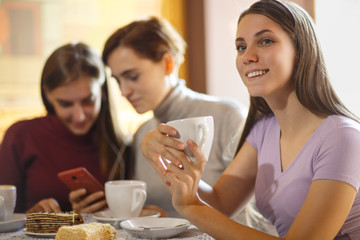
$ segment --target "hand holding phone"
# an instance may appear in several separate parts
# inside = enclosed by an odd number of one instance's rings
[[[58,178],[63,181],[64,184],[72,191],[82,188],[86,188],[87,194],[89,194],[100,191],[104,191],[104,186],[89,172],[83,167],[78,167],[80,168],[76,168],[64,171],[58,173]]]

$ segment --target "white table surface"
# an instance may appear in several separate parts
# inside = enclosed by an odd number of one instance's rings
[[[193,239],[208,240],[212,240],[215,238],[213,238],[207,234],[202,232],[194,226],[190,226],[186,231],[170,239],[189,239],[187,240]],[[37,238],[29,236],[24,233],[23,234],[23,229],[21,229],[15,232],[0,233],[0,239],[9,239],[14,240],[19,239],[30,239],[35,240],[54,239],[56,238]],[[124,230],[120,228],[121,229],[117,229],[117,240],[136,240],[141,238],[139,238],[133,237],[132,235],[128,233]],[[91,214],[82,214],[85,223],[93,222],[97,222],[96,221],[92,216]]]

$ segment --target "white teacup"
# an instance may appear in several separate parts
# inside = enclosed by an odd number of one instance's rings
[[[13,185],[0,185],[0,222],[2,221],[6,221],[11,220],[11,219],[13,215],[16,203],[16,187]]]
[[[129,218],[138,217],[144,205],[147,196],[146,191],[146,183],[142,181],[134,180],[116,180],[114,181],[109,181],[105,183],[105,194],[106,200],[113,217],[125,219]]]
[[[189,158],[195,163],[196,159],[192,152],[188,148],[186,142],[189,139],[195,142],[202,152],[207,160],[208,160],[214,136],[214,122],[212,116],[205,116],[201,117],[198,117],[182,119],[167,122],[167,125],[174,127],[179,133],[175,138],[182,142],[186,145],[185,151]]]

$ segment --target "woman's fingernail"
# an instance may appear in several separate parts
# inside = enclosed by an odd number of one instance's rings
[[[180,141],[177,145],[177,147],[181,149],[181,148],[185,148],[185,144],[184,144],[181,142]]]
[[[176,160],[176,163],[175,163],[177,167],[182,168],[182,162],[180,160]]]

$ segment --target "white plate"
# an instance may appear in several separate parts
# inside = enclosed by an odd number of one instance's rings
[[[113,217],[109,209],[103,211],[97,212],[93,214],[93,218],[97,220],[99,222],[105,223],[109,223],[110,224],[116,228],[119,228],[120,226],[120,222],[129,218],[117,218]],[[147,209],[143,209],[141,212],[139,217],[136,218],[147,217],[152,217],[152,218],[156,217],[156,218],[160,216],[160,212],[153,210]]]
[[[38,238],[55,238],[57,233],[39,233],[29,232],[25,230],[23,232],[27,235]]]
[[[123,229],[131,234],[136,237],[141,238],[169,238],[177,235],[187,230],[191,223],[185,219],[177,218],[156,218],[142,217],[144,218],[139,218],[121,221],[120,225]]]
[[[15,213],[14,213],[11,220],[7,221],[1,221],[0,224],[0,232],[7,232],[16,231],[24,227],[25,223],[25,219],[26,215],[25,214]]]

